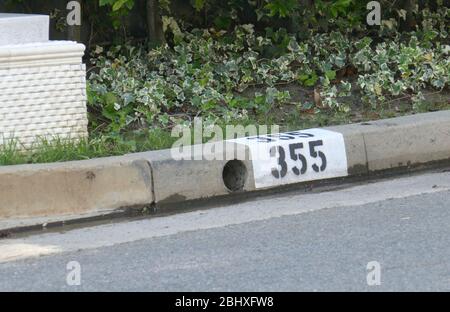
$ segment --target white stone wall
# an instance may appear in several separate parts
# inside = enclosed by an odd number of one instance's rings
[[[41,136],[48,139],[59,138],[78,138],[87,136],[87,122],[85,66],[82,62],[84,46],[75,42],[61,41],[49,41],[42,43],[0,46],[0,145],[5,144],[12,139],[20,142],[26,148],[30,148]]]

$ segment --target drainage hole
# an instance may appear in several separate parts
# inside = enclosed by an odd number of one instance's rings
[[[223,181],[228,190],[232,192],[240,191],[244,189],[245,184],[247,177],[248,172],[246,166],[242,161],[238,160],[233,160],[226,163],[223,170]]]

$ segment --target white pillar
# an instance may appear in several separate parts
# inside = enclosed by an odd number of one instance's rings
[[[0,43],[13,41],[13,44],[0,44],[0,144],[4,144],[13,139],[18,141],[27,148],[33,145],[39,137],[44,137],[50,140],[54,138],[70,138],[74,139],[87,136],[86,79],[86,71],[82,59],[85,49],[84,45],[69,41],[48,41],[48,16],[0,14]],[[36,35],[30,36],[31,32],[25,30],[31,26],[35,28]],[[11,33],[16,34],[17,38],[11,39]]]

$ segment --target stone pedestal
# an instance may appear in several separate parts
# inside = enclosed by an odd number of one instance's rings
[[[23,44],[37,42],[45,42],[49,40],[49,17],[45,15],[12,14],[4,13],[0,13],[0,46],[2,45]]]
[[[48,25],[44,23],[45,18],[37,16],[35,27],[39,29],[36,41],[27,34],[15,39],[20,44],[12,44],[0,45],[0,145],[13,140],[20,142],[21,147],[31,148],[41,137],[50,140],[56,138],[69,138],[74,139],[87,136],[87,122],[85,65],[81,63],[85,48],[82,44],[69,41],[48,41]],[[29,18],[32,24],[36,16],[10,15],[6,19],[0,15],[0,43],[7,41],[10,33],[3,28],[6,22],[12,27]],[[43,33],[43,26],[47,27],[46,37]],[[17,35],[25,29],[15,29]]]

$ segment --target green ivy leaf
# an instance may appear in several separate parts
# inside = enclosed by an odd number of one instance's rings
[[[335,79],[336,77],[336,71],[332,70],[329,70],[325,72],[325,75],[330,81]]]

